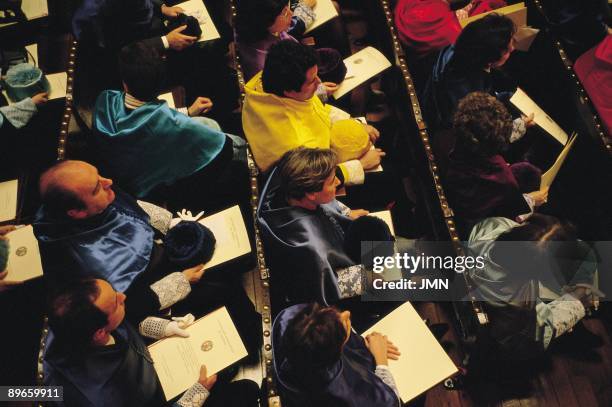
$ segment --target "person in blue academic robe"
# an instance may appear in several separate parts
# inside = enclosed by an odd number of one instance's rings
[[[394,379],[387,367],[387,353],[391,359],[399,357],[399,350],[385,340],[384,357],[370,347],[370,341],[382,340],[374,333],[365,340],[352,330],[349,311],[339,312],[332,308],[324,308],[316,304],[298,304],[281,311],[274,321],[272,332],[273,364],[277,379],[278,389],[284,404],[290,407],[355,407],[359,406],[378,407],[399,407],[400,401]]]

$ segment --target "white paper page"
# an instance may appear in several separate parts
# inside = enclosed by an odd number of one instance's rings
[[[398,361],[389,360],[389,368],[393,375],[402,400],[406,402],[416,397],[457,372],[457,368],[413,307],[410,302],[406,302],[381,320],[361,335],[364,337],[375,331],[388,336],[389,340],[399,348],[401,355]]]
[[[67,92],[67,72],[62,72],[58,73],[50,74],[46,75],[48,81],[50,85],[49,100],[65,97]]]
[[[39,18],[48,16],[48,7],[47,0],[23,0],[21,8],[25,15],[27,20],[31,20]],[[16,24],[16,22],[0,24],[0,27]]]
[[[16,217],[18,194],[18,180],[9,180],[11,181],[0,182],[0,222],[8,221],[13,219]]]
[[[25,46],[25,48],[28,53],[28,62],[33,65],[38,66],[38,45],[36,43]]]
[[[8,274],[5,279],[8,282],[20,282],[41,276],[43,272],[38,243],[33,231],[31,224],[15,230],[6,235],[8,237],[10,250],[7,268]]]
[[[521,27],[526,25],[527,21],[527,9],[524,2],[496,9],[488,12],[482,13],[475,15],[463,20],[460,20],[461,27],[464,27],[470,23],[492,13],[504,14],[509,18],[515,23],[516,27]]]
[[[149,351],[154,362],[155,369],[167,400],[174,398],[198,381],[201,364],[206,365],[208,376],[212,375],[240,360],[248,354],[226,308],[223,307],[199,319],[186,329],[190,334],[190,338],[172,337],[163,339],[149,346]]]
[[[338,13],[333,4],[331,0],[318,0],[313,10],[315,14],[315,19],[313,23],[305,32],[306,34],[325,23],[338,16]]]
[[[522,51],[527,52],[539,32],[539,29],[524,26],[518,28],[516,34],[514,35],[515,41],[515,49]]]
[[[567,133],[530,98],[522,89],[518,88],[514,95],[511,97],[510,102],[520,110],[523,114],[527,116],[533,113],[535,123],[537,124],[563,145],[567,144],[568,138]]]
[[[541,182],[540,189],[552,185],[558,173],[569,153],[577,137],[578,136],[574,135],[567,144],[566,144],[554,163],[549,170],[542,174],[541,178]]]
[[[373,212],[369,213],[369,217],[370,216],[376,217],[384,221],[389,227],[392,234],[395,235],[395,232],[392,220],[391,212],[389,210],[385,210],[383,211]]]
[[[199,21],[202,33],[197,42],[201,42],[221,38],[202,0],[190,0],[176,5],[184,10],[186,14],[194,17]]]
[[[163,100],[167,102],[168,106],[173,109],[176,109],[172,92],[168,92],[160,95],[157,97],[159,100]]]
[[[353,89],[391,66],[391,62],[379,51],[372,47],[367,47],[350,56],[344,60],[347,70],[347,74],[343,82],[339,84],[339,88],[333,93],[334,98],[338,99]]]
[[[249,239],[242,215],[238,206],[234,206],[223,211],[207,217],[198,222],[208,227],[213,233],[216,239],[215,251],[211,260],[204,266],[207,269],[250,252],[251,248]]]

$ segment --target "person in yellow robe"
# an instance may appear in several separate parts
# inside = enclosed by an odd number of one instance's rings
[[[246,96],[242,116],[243,128],[254,155],[256,163],[261,171],[266,172],[277,162],[284,153],[299,146],[314,148],[333,148],[340,157],[346,160],[339,165],[346,185],[363,184],[365,170],[377,167],[385,153],[370,146],[380,137],[378,131],[373,127],[350,117],[348,113],[329,105],[324,104],[314,95],[320,82],[318,75],[316,55],[313,50],[293,41],[281,41],[269,49],[263,71],[255,75],[246,85]]]

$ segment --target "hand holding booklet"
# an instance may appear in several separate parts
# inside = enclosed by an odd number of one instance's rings
[[[221,38],[202,0],[190,0],[177,4],[175,6],[182,8],[185,14],[196,18],[199,22],[202,33],[197,42],[207,41]]]
[[[215,374],[248,355],[246,349],[226,308],[222,307],[197,320],[185,330],[191,335],[186,338],[176,336],[165,338],[150,345],[149,350],[159,380],[167,400],[172,399],[192,386],[198,379],[201,365],[205,365],[209,376]]]
[[[378,332],[386,336],[398,347],[401,354],[398,360],[389,360],[389,368],[395,380],[402,401],[408,402],[450,376],[457,372],[457,368],[423,321],[410,302],[406,302],[363,333],[362,338],[373,332]]]
[[[519,87],[509,101],[520,110],[525,115],[534,114],[534,122],[563,145],[567,144],[568,138],[567,133]]]
[[[313,9],[315,15],[315,19],[311,26],[303,33],[307,34],[318,27],[327,22],[338,16],[338,13],[333,4],[331,0],[317,0],[316,4]]]

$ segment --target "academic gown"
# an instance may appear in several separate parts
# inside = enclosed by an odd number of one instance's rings
[[[422,55],[438,50],[455,42],[460,33],[462,28],[454,12],[446,1],[442,0],[398,0],[395,10],[395,21],[401,41],[418,54]],[[469,17],[507,5],[504,0],[478,0],[473,2],[473,6],[469,12]]]
[[[172,109],[163,101],[152,101],[134,110],[126,109],[124,102],[125,92],[108,90],[101,93],[97,100],[93,120],[94,131],[92,138],[98,169],[104,175],[112,178],[128,192],[138,197],[143,197],[159,185],[170,185],[179,179],[187,177],[206,167],[222,150],[227,136],[222,132],[206,126]]]
[[[432,73],[422,93],[423,109],[429,125],[436,128],[447,129],[451,127],[453,115],[461,99],[470,93],[478,91],[488,93],[505,103],[513,93],[513,89],[501,89],[500,84],[496,77],[497,73],[493,70],[489,72],[482,70],[469,70],[461,69],[452,64],[455,48],[451,45],[441,50],[432,70]]]
[[[44,384],[50,386],[64,386],[64,402],[60,405],[86,407],[99,407],[158,406],[162,404],[164,399],[151,358],[145,344],[133,327],[125,321],[113,333],[116,344],[108,346],[92,348],[75,358],[69,358],[66,354],[55,342],[51,331],[47,339],[43,364]]]
[[[451,205],[457,217],[470,227],[480,220],[488,217],[499,216],[514,219],[519,215],[531,212],[530,208],[522,194],[520,186],[510,167],[501,155],[496,155],[486,158],[480,158],[468,153],[464,153],[457,149],[451,153],[449,166],[445,178],[445,188]]]
[[[54,279],[63,280],[78,277],[89,277],[105,279],[118,291],[125,291],[136,277],[146,269],[149,263],[153,247],[154,230],[149,223],[149,217],[130,196],[114,188],[116,198],[103,212],[88,219],[76,220],[66,217],[60,219],[48,213],[43,205],[37,213],[33,225],[35,234],[38,240],[45,274]]]
[[[279,279],[284,294],[291,303],[318,301],[324,304],[332,303],[338,300],[340,296],[335,270],[345,268],[355,264],[344,251],[344,236],[352,219],[342,215],[337,201],[322,205],[313,211],[299,207],[289,206],[279,190],[279,179],[274,168],[262,191],[260,203],[257,212],[257,219],[260,226],[275,278]]]
[[[352,332],[347,343],[343,347],[340,360],[333,365],[308,371],[302,369],[298,370],[288,361],[282,348],[282,339],[288,324],[294,316],[304,308],[306,304],[298,304],[281,311],[274,322],[272,339],[274,368],[276,372],[278,388],[284,404],[290,407],[309,407],[313,406],[324,407],[397,407],[400,403],[394,391],[375,375],[375,361],[360,336]]]

